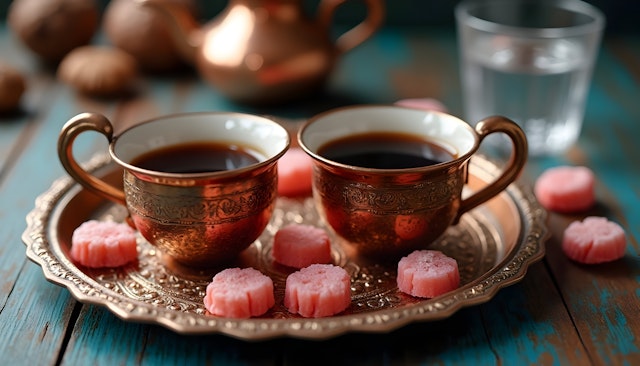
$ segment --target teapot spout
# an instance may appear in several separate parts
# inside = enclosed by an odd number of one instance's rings
[[[163,17],[167,22],[170,35],[181,56],[189,63],[193,64],[196,53],[200,45],[197,36],[198,30],[200,26],[189,8],[176,2],[171,2],[160,0],[134,0],[138,5],[147,8]]]

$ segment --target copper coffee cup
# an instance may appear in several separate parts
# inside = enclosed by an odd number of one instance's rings
[[[298,141],[304,151],[313,158],[313,192],[315,203],[323,219],[348,246],[364,255],[378,258],[395,259],[417,249],[423,249],[444,233],[449,226],[457,223],[463,214],[492,198],[505,189],[515,180],[525,165],[527,157],[527,140],[521,128],[511,120],[500,116],[490,117],[478,123],[474,129],[468,123],[448,114],[396,106],[371,105],[339,108],[314,116],[299,130]],[[350,149],[374,134],[401,139],[393,149],[415,142],[443,151],[446,158],[433,164],[397,168],[394,160],[390,167],[347,162],[327,155],[338,140],[347,141],[343,152]],[[481,142],[489,135],[500,132],[506,134],[513,144],[510,160],[495,181],[468,197],[462,198],[463,188],[468,179],[470,159],[477,151]],[[364,144],[366,152],[381,152],[386,141]]]
[[[288,132],[276,122],[261,117],[238,113],[210,112],[166,116],[138,124],[113,137],[113,126],[103,115],[88,113],[80,114],[68,121],[62,129],[58,143],[58,152],[61,163],[70,175],[88,190],[119,204],[126,205],[132,222],[144,238],[154,245],[174,263],[190,268],[205,268],[218,266],[233,259],[256,240],[270,220],[277,195],[277,160],[287,151],[290,141]],[[250,163],[217,170],[180,173],[149,169],[137,165],[136,160],[151,152],[189,144],[215,144],[235,149],[242,147],[254,157]],[[105,135],[109,141],[109,152],[114,162],[123,168],[124,191],[114,187],[85,171],[74,159],[72,149],[75,138],[84,131],[94,131]]]

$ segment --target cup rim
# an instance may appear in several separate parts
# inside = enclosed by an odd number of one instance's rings
[[[584,24],[573,25],[564,27],[521,27],[504,24],[480,18],[471,14],[471,9],[486,8],[493,6],[498,6],[504,3],[512,3],[512,0],[490,0],[481,2],[476,0],[464,0],[456,5],[454,12],[458,24],[485,32],[510,34],[516,36],[536,38],[553,38],[584,35],[601,31],[604,28],[606,21],[604,14],[596,7],[588,3],[581,0],[564,0],[544,3],[544,1],[532,0],[524,0],[524,2],[534,3],[538,4],[542,3],[553,8],[566,10],[576,14],[580,14],[590,17],[591,21]]]
[[[300,148],[316,161],[326,165],[352,172],[363,173],[374,175],[388,175],[418,173],[422,173],[444,169],[458,165],[462,162],[467,160],[478,150],[480,142],[479,137],[475,130],[465,121],[455,116],[444,112],[433,110],[427,110],[413,107],[401,106],[393,104],[364,104],[362,105],[352,105],[334,108],[317,114],[311,117],[298,129],[297,138],[298,144]],[[307,146],[303,137],[306,130],[313,124],[319,120],[332,114],[350,110],[374,110],[378,108],[417,111],[426,114],[432,114],[456,121],[464,129],[468,131],[473,138],[473,145],[465,152],[450,160],[436,164],[418,167],[391,169],[372,168],[350,165],[341,163],[328,159],[317,153]]]
[[[289,148],[291,143],[291,137],[285,127],[273,120],[263,116],[248,114],[249,113],[218,111],[203,111],[199,112],[188,112],[176,113],[158,116],[147,119],[125,129],[119,133],[112,140],[108,147],[111,158],[118,164],[127,170],[143,176],[156,177],[172,179],[181,179],[188,178],[196,180],[203,179],[210,179],[226,178],[257,170],[276,163],[278,159],[282,157]],[[285,140],[283,144],[276,153],[269,156],[265,156],[265,159],[255,163],[235,169],[210,172],[186,173],[173,173],[144,169],[125,161],[118,156],[115,151],[117,143],[121,140],[124,135],[138,128],[144,127],[155,122],[186,117],[197,117],[200,116],[227,116],[236,118],[240,117],[257,121],[263,124],[272,126],[280,130]]]

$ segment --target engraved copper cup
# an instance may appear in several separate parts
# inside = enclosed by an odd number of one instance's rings
[[[240,113],[210,112],[167,116],[140,123],[115,136],[111,122],[101,114],[83,113],[71,118],[63,127],[58,142],[58,152],[61,163],[69,174],[86,189],[116,203],[126,205],[132,223],[146,240],[158,247],[165,257],[180,268],[211,268],[232,260],[256,240],[268,223],[274,207],[277,194],[277,161],[289,147],[290,139],[287,131],[279,124],[266,118]],[[245,147],[254,152],[259,162],[229,170],[191,173],[170,173],[144,169],[131,164],[137,157],[159,148],[197,142],[214,142]],[[123,168],[123,191],[86,172],[74,159],[72,149],[75,138],[84,131],[94,131],[105,135],[109,142],[109,153],[114,162]]]
[[[298,141],[303,150],[313,158],[313,193],[316,206],[322,218],[346,245],[345,247],[372,258],[394,260],[416,249],[423,249],[443,234],[450,225],[457,224],[462,215],[497,195],[516,179],[527,161],[527,140],[521,128],[506,117],[494,116],[479,122],[474,130],[468,123],[448,114],[396,106],[370,105],[345,107],[327,111],[311,118],[298,132]],[[322,148],[333,141],[372,132],[406,134],[417,137],[447,150],[451,155],[451,159],[433,165],[394,169],[370,168],[340,163],[321,155]],[[463,189],[468,178],[468,163],[485,137],[495,133],[505,133],[512,142],[511,156],[502,173],[490,184],[469,196],[463,197]]]

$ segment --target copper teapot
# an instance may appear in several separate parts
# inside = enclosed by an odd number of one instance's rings
[[[230,0],[225,9],[205,25],[199,26],[191,14],[175,3],[158,0],[137,0],[141,4],[161,13],[170,21],[172,37],[183,55],[213,87],[228,98],[239,102],[253,104],[268,104],[285,102],[310,93],[324,84],[340,56],[368,39],[381,26],[385,12],[383,0],[364,0],[367,10],[365,19],[333,40],[330,35],[330,27],[335,10],[349,0],[320,0],[315,19],[307,16],[303,11],[302,0]]]

